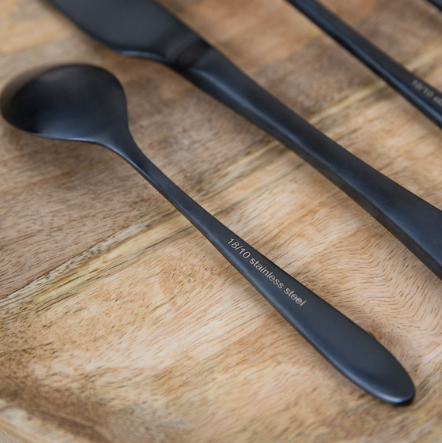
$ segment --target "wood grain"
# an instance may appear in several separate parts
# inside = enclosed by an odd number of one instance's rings
[[[3,0],[0,15],[0,88],[17,73],[37,65],[78,61],[103,66],[116,74],[127,91],[131,128],[137,141],[154,162],[209,211],[271,259],[370,332],[400,360],[416,383],[417,397],[411,406],[396,409],[363,393],[333,369],[240,277],[194,228],[122,161],[103,149],[80,144],[41,140],[25,135],[0,122],[0,442],[101,443],[187,442],[420,443],[442,442],[442,345],[441,284],[407,249],[345,195],[280,144],[173,73],[155,63],[120,57],[87,38],[43,0]],[[356,155],[442,210],[442,152],[441,131],[282,0],[162,0],[165,5],[214,44],[268,90]],[[389,54],[442,90],[442,15],[423,0],[323,0],[326,4]]]

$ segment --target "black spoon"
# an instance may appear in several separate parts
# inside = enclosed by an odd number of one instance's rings
[[[433,87],[398,63],[365,38],[319,2],[315,0],[286,0],[291,4],[331,37],[381,78],[438,126],[442,128],[442,93]]]
[[[312,126],[264,90],[243,73],[224,56],[166,10],[152,0],[49,0],[90,35],[123,55],[141,57],[156,60],[172,68],[199,87],[265,130],[309,163],[338,186],[380,222],[440,278],[442,278],[442,212],[377,171],[344,149]]]
[[[258,252],[207,212],[164,175],[143,153],[136,145],[129,131],[127,119],[126,99],[121,85],[110,73],[95,67],[80,65],[71,65],[45,69],[24,74],[6,87],[0,99],[0,107],[6,120],[19,129],[41,137],[97,143],[116,153],[126,160],[183,214],[266,299],[331,363],[352,381],[371,394],[387,402],[397,405],[408,403],[413,399],[414,393],[413,383],[403,368],[385,348],[350,320],[305,287]]]

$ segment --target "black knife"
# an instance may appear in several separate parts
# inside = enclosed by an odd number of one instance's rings
[[[91,36],[122,55],[140,57],[154,60],[170,67],[194,84],[266,131],[313,166],[358,203],[392,233],[441,279],[442,277],[442,212],[377,171],[330,139],[268,93],[239,69],[223,55],[165,9],[152,0],[49,0],[60,10]]]

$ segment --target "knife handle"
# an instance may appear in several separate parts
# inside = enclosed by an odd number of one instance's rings
[[[376,397],[391,404],[400,405],[410,403],[414,396],[414,385],[406,371],[389,351],[352,321],[281,269],[234,233],[204,209],[176,185],[153,164],[133,143],[132,156],[122,156],[191,222],[218,250],[270,303],[297,331],[333,365],[355,384]]]
[[[200,88],[266,131],[310,164],[346,193],[393,234],[431,270],[442,280],[442,212],[438,209],[404,188],[359,159],[311,125],[263,89],[214,48],[208,47],[205,52],[189,65],[174,66],[176,71]]]
[[[370,69],[437,125],[442,128],[442,93],[412,73],[395,61],[366,39],[320,3],[315,0],[286,0],[291,4],[331,37]]]

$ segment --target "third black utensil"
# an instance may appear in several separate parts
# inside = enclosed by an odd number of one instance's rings
[[[98,40],[123,55],[141,57],[155,60],[170,67],[196,85],[266,131],[304,159],[345,192],[388,229],[392,233],[440,278],[442,278],[442,212],[377,171],[320,132],[276,99],[243,73],[224,56],[161,6],[152,0],[49,0],[85,31]]]
[[[328,9],[316,0],[286,0],[289,2],[325,32],[398,92],[438,126],[442,128],[442,93],[395,61],[356,31]]]
[[[442,0],[427,0],[435,6],[442,10]]]

